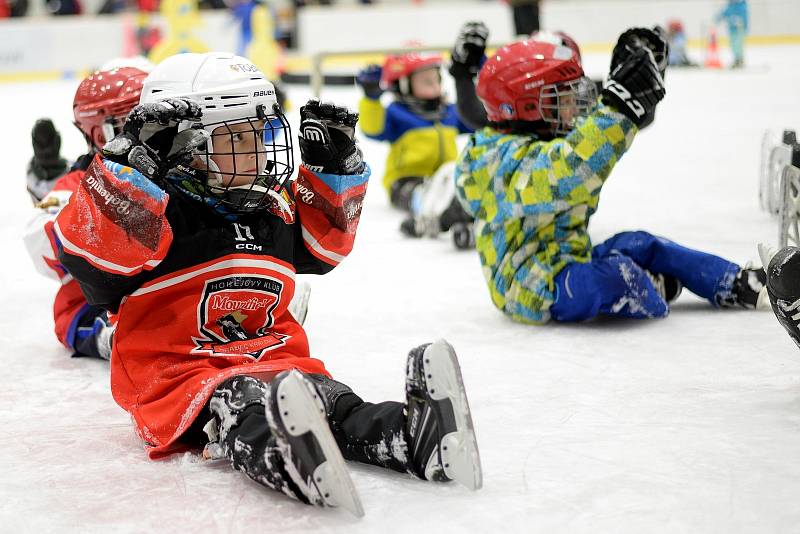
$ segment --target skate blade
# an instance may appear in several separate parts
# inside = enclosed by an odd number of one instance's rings
[[[765,243],[759,243],[758,246],[759,255],[762,263],[763,268],[767,271],[769,265],[772,259],[779,250],[772,247]]]
[[[453,347],[443,339],[433,343],[425,349],[422,360],[422,364],[430,397],[436,401],[449,400],[456,420],[456,431],[449,433],[442,438],[440,445],[442,456],[442,466],[447,477],[473,490],[481,489],[482,485],[482,470],[475,432],[458,361]]]
[[[326,419],[324,405],[313,386],[297,371],[291,371],[290,375],[279,384],[277,391],[277,404],[288,435],[296,438],[309,432],[326,459],[315,468],[311,484],[307,481],[294,481],[302,487],[314,487],[319,494],[321,501],[327,506],[344,508],[357,517],[363,517],[364,513],[363,508],[340,451],[331,432]]]
[[[757,299],[756,306],[755,310],[761,311],[768,310],[772,310],[771,304],[766,286],[764,286],[759,292]]]

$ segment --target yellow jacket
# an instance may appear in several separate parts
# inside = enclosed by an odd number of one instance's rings
[[[455,105],[448,104],[440,120],[434,122],[418,115],[401,102],[395,102],[384,108],[379,100],[362,97],[359,106],[359,124],[364,134],[369,138],[390,142],[391,148],[387,158],[383,184],[388,192],[397,179],[405,177],[431,177],[443,163],[454,161],[457,156],[456,136],[460,133],[468,133],[472,131],[459,120]]]

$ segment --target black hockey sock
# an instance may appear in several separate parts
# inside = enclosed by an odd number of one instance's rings
[[[376,404],[365,402],[346,385],[321,375],[305,375],[315,383],[325,399],[331,430],[343,455],[346,459],[388,468],[400,472],[407,472],[407,449],[404,433],[405,417],[403,403],[388,401]]]

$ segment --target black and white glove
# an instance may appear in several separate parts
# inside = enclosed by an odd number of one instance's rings
[[[168,99],[156,103],[139,104],[132,109],[127,118],[122,132],[104,145],[102,151],[105,157],[122,164],[130,165],[151,179],[159,177],[168,170],[181,163],[186,163],[193,157],[195,149],[208,141],[209,135],[204,129],[187,129],[167,140],[162,140],[157,144],[148,141],[156,139],[160,131],[181,121],[199,119],[202,114],[200,107],[189,99]]]
[[[312,171],[334,174],[347,175],[360,174],[365,169],[362,154],[355,141],[355,128],[359,115],[343,106],[338,106],[330,102],[322,102],[313,97],[300,109],[301,121],[299,130],[299,145],[303,164]]]
[[[479,71],[485,56],[485,49],[489,31],[486,25],[481,22],[467,22],[461,29],[451,53],[451,63],[449,69],[450,74],[455,77],[464,76],[474,76]]]
[[[640,128],[647,126],[653,121],[656,106],[665,96],[664,81],[657,67],[651,51],[647,48],[639,48],[613,70],[604,85],[602,92],[602,99],[605,103],[613,106],[624,114]]]
[[[621,34],[612,52],[611,71],[613,71],[624,62],[637,50],[643,48],[647,48],[652,52],[655,63],[663,79],[668,64],[669,56],[669,47],[667,37],[663,28],[658,25],[651,29],[647,28],[630,28]]]

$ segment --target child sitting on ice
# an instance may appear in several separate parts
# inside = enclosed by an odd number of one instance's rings
[[[312,100],[300,109],[299,176],[293,182],[294,155],[290,126],[277,101],[273,86],[248,59],[223,53],[184,54],[164,59],[144,81],[141,103],[130,112],[121,133],[103,147],[105,159],[95,156],[75,194],[56,219],[55,232],[61,245],[59,259],[79,282],[89,303],[115,313],[116,324],[111,361],[111,391],[117,403],[127,411],[154,459],[188,448],[203,448],[205,457],[224,459],[258,483],[308,504],[344,507],[359,516],[363,511],[343,458],[410,473],[430,481],[455,480],[475,490],[482,485],[480,461],[457,357],[444,339],[412,349],[406,361],[405,402],[366,403],[346,385],[333,379],[321,360],[312,357],[305,331],[289,311],[297,274],[325,274],[337,266],[352,249],[370,172],[354,139],[358,115],[333,104]]]
[[[369,66],[358,74],[357,80],[365,92],[359,106],[361,130],[370,138],[389,142],[391,147],[387,158],[383,184],[394,207],[409,211],[414,189],[433,175],[443,165],[457,158],[456,135],[473,131],[458,118],[455,105],[447,103],[442,92],[440,68],[442,63],[440,55],[409,54],[388,57],[382,68],[376,65]],[[385,89],[394,94],[395,100],[386,108],[379,100]]]
[[[619,158],[628,150],[638,129],[652,122],[656,106],[665,94],[663,76],[668,48],[660,32],[646,29],[631,29],[622,34],[613,52],[610,76],[599,100],[571,50],[564,46],[531,40],[514,43],[498,50],[481,68],[476,91],[486,107],[490,126],[475,133],[461,155],[456,174],[457,192],[475,219],[476,244],[494,305],[517,321],[542,324],[549,320],[578,321],[604,314],[641,318],[667,316],[669,305],[683,286],[719,307],[738,306],[756,308],[765,278],[763,269],[744,269],[728,261],[643,232],[623,232],[593,248],[587,230],[589,219],[596,209],[601,188]]]

